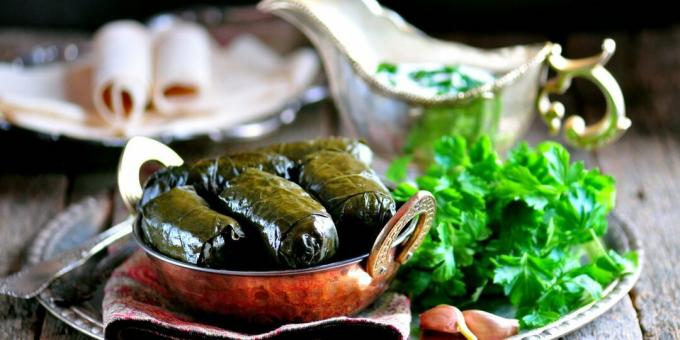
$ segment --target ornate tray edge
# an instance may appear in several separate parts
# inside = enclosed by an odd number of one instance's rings
[[[75,217],[89,210],[99,208],[98,202],[95,198],[89,197],[69,207],[48,223],[37,236],[32,245],[28,254],[28,263],[35,264],[44,260],[45,252],[48,241],[63,228],[63,226]],[[49,287],[35,298],[44,306],[46,310],[59,319],[75,329],[95,339],[104,339],[104,333],[103,324],[82,315],[83,313],[74,306],[66,308],[57,306],[52,300],[50,296],[50,290]]]

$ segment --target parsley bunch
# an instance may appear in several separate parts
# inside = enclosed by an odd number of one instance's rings
[[[601,240],[607,229],[607,216],[615,204],[615,180],[597,169],[587,170],[582,162],[570,162],[569,152],[558,143],[544,142],[532,149],[524,142],[510,151],[505,162],[501,162],[488,137],[483,137],[469,147],[463,137],[442,137],[434,146],[434,162],[424,175],[411,182],[400,182],[392,193],[397,201],[405,201],[418,190],[427,190],[433,193],[437,202],[437,215],[432,229],[412,259],[400,270],[396,288],[409,293],[416,309],[426,309],[442,303],[454,303],[461,307],[478,302],[483,295],[492,299],[499,296],[508,300],[514,307],[522,328],[533,328],[545,325],[576,309],[600,298],[605,287],[620,276],[632,272],[637,264],[637,255],[633,252],[622,255],[606,249]],[[388,170],[387,177],[396,182],[404,180],[410,157],[395,160]]]

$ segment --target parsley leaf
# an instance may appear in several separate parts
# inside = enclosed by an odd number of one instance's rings
[[[413,181],[399,183],[392,192],[396,201],[405,201],[418,190],[427,190],[433,193],[437,202],[435,224],[412,259],[403,266],[395,286],[410,295],[416,309],[426,309],[442,303],[472,303],[488,295],[502,294],[514,307],[522,328],[533,328],[543,326],[584,305],[601,298],[604,288],[620,276],[633,272],[637,264],[637,255],[633,252],[622,255],[606,249],[601,240],[607,229],[607,216],[614,206],[616,192],[614,179],[596,169],[587,170],[582,162],[571,162],[569,152],[558,143],[544,142],[533,148],[524,142],[509,150],[506,162],[501,162],[489,138],[484,135],[471,145],[461,136],[447,136],[436,141],[433,148],[434,161],[424,174]],[[398,182],[406,177],[411,154],[396,160],[388,170],[388,178]]]

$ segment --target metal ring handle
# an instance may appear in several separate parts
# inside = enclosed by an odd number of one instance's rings
[[[433,223],[436,210],[436,202],[432,194],[427,191],[419,191],[408,200],[395,214],[387,223],[378,236],[373,246],[367,261],[367,271],[374,279],[379,278],[386,274],[393,261],[402,264],[409,260],[415,251],[420,245],[424,239]],[[392,258],[390,251],[393,245],[395,240],[414,218],[418,218],[418,222],[412,234],[396,257]]]
[[[550,67],[557,72],[557,76],[546,83],[539,93],[537,100],[537,109],[553,134],[559,131],[565,114],[565,106],[559,102],[550,102],[549,94],[564,94],[569,87],[574,77],[582,77],[591,81],[600,89],[606,101],[606,110],[604,116],[595,124],[587,126],[583,118],[577,115],[570,116],[564,123],[565,139],[571,144],[586,149],[596,148],[612,142],[621,136],[631,126],[631,121],[626,117],[624,97],[619,85],[612,75],[603,67],[615,51],[615,42],[611,39],[605,39],[602,46],[602,51],[599,55],[582,59],[567,59],[561,56],[561,48],[560,44],[554,44],[550,55],[547,60]]]
[[[152,139],[144,137],[132,137],[126,144],[124,148],[120,159],[117,178],[119,191],[126,206],[131,213],[135,213],[135,208],[142,195],[143,191],[139,176],[141,167],[149,161],[157,161],[166,166],[179,166],[184,163],[183,159],[173,150],[164,144]]]

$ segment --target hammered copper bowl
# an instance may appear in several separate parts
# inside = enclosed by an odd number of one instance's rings
[[[161,254],[145,241],[138,222],[134,224],[133,233],[136,240],[153,262],[159,278],[180,303],[197,312],[217,316],[222,320],[235,321],[254,326],[272,326],[288,323],[315,321],[332,317],[356,314],[376,300],[388,287],[399,266],[410,258],[423,239],[432,224],[435,210],[435,200],[429,192],[421,191],[400,207],[379,234],[370,252],[361,256],[303,269],[267,271],[240,271],[209,269],[185,263]],[[134,207],[141,194],[141,188],[138,176],[141,166],[148,161],[155,160],[167,165],[179,165],[182,161],[169,147],[147,138],[135,137],[129,142],[124,150],[118,176],[121,194],[128,207]]]

